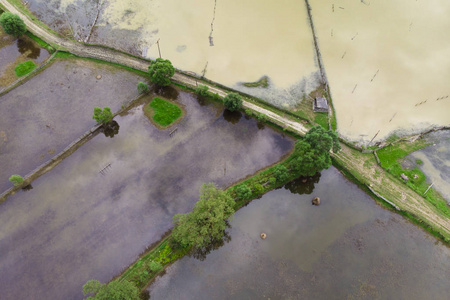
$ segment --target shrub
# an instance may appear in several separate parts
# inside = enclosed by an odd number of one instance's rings
[[[137,85],[137,89],[139,93],[139,94],[148,93],[149,91],[148,85],[142,82],[139,82]]]
[[[264,187],[260,184],[255,184],[254,189],[255,193],[260,194],[262,194],[264,191]]]
[[[265,114],[257,114],[257,115],[256,117],[258,121],[262,122],[267,121],[268,118],[267,117]]]
[[[270,177],[269,180],[270,184],[274,185],[276,182],[277,181],[275,177]]]
[[[113,117],[113,115],[110,108],[108,107],[104,107],[103,111],[101,108],[95,106],[94,111],[93,119],[97,121],[97,123],[105,124],[111,121]]]
[[[22,176],[18,175],[12,175],[9,179],[9,181],[13,183],[15,185],[13,186],[18,186],[22,184],[24,180]]]
[[[224,99],[224,104],[227,109],[231,111],[235,111],[241,109],[242,105],[242,98],[239,94],[235,93],[230,93],[226,95]]]
[[[246,115],[251,116],[253,116],[253,114],[252,110],[248,109],[247,109],[244,111]]]
[[[152,272],[156,272],[160,271],[163,267],[160,263],[155,261],[151,261],[149,265],[149,267]]]
[[[13,14],[9,12],[4,12],[0,17],[0,24],[6,34],[12,35],[16,37],[17,37],[21,36],[26,33],[27,29],[25,24],[21,18],[17,15]]]
[[[200,95],[203,96],[207,96],[208,94],[209,87],[205,85],[200,85],[196,87],[195,92]]]
[[[286,181],[287,180],[289,176],[288,172],[289,172],[287,168],[286,167],[282,165],[277,165],[274,171],[274,175],[277,181],[282,182]]]
[[[251,189],[245,184],[240,184],[236,189],[236,194],[239,199],[244,200],[248,199],[251,197],[252,193]]]

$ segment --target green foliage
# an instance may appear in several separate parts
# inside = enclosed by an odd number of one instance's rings
[[[329,152],[322,152],[311,147],[309,143],[304,140],[298,140],[295,145],[295,152],[296,158],[291,161],[290,166],[295,171],[304,176],[312,176],[318,172],[324,169],[328,169],[331,165],[331,160]]]
[[[196,87],[195,92],[200,95],[203,96],[208,96],[208,91],[209,87],[205,85],[200,85]]]
[[[239,94],[235,93],[230,93],[226,95],[224,99],[224,104],[227,109],[231,111],[235,111],[241,109],[242,105],[242,98]]]
[[[105,124],[111,121],[113,117],[113,115],[110,108],[108,107],[104,107],[103,111],[101,108],[97,107],[94,108],[94,112],[93,119],[98,123]]]
[[[264,114],[260,114],[262,113],[256,115],[256,119],[261,122],[264,122],[268,120],[268,117]]]
[[[423,161],[419,159],[416,159],[416,164],[418,165],[422,165],[423,163]]]
[[[85,296],[90,294],[91,296],[86,299],[93,300],[140,300],[140,291],[135,285],[128,281],[113,281],[108,284],[102,284],[96,280],[89,280],[83,287],[83,293]]]
[[[305,136],[305,140],[310,144],[312,148],[321,152],[328,152],[332,149],[335,154],[341,149],[338,137],[336,133],[332,131],[323,128],[317,125],[312,128],[308,132]]]
[[[161,270],[162,270],[163,266],[162,267],[161,263],[155,261],[151,261],[149,265],[150,270],[153,272],[157,272]]]
[[[25,75],[29,73],[35,69],[36,68],[36,64],[31,60],[18,64],[15,68],[15,72],[17,77],[20,77]]]
[[[27,29],[25,24],[21,18],[17,15],[13,14],[9,12],[4,12],[0,17],[0,24],[6,34],[13,35],[13,36],[17,37],[21,36],[27,32]]]
[[[328,129],[328,114],[326,113],[316,113],[314,122],[318,124],[323,128],[326,129]]]
[[[215,184],[211,183],[207,184],[203,184],[200,190],[200,198],[193,208],[193,211],[186,214],[178,214],[173,217],[174,228],[172,232],[172,244],[180,248],[185,248],[202,249],[210,245],[223,239],[227,225],[226,220],[234,214],[234,201],[228,193],[217,188]]]
[[[284,182],[288,179],[289,175],[289,171],[288,170],[285,166],[281,165],[279,165],[274,168],[274,176],[278,182]]]
[[[269,180],[270,184],[272,185],[276,184],[277,180],[275,177],[270,177]]]
[[[18,175],[12,175],[9,179],[9,181],[13,183],[15,187],[16,186],[20,186],[23,182],[24,180],[22,176]]]
[[[166,60],[159,58],[157,58],[153,63],[152,61],[149,67],[149,69],[148,67],[151,82],[152,82],[160,86],[167,86],[171,84],[171,82],[170,78],[174,75],[175,71],[175,69],[170,61],[171,60]]]
[[[254,187],[254,191],[257,195],[262,194],[263,194],[265,190],[264,191],[264,187],[260,184],[255,184]]]
[[[137,89],[139,93],[139,94],[148,93],[149,91],[148,85],[142,82],[139,82],[137,85]]]
[[[148,117],[158,124],[164,127],[170,125],[179,118],[182,114],[181,108],[174,104],[166,100],[156,97],[145,107],[144,111]]]
[[[253,116],[253,111],[249,109],[247,109],[244,111],[246,115],[251,116]]]
[[[236,194],[239,199],[244,200],[248,199],[251,197],[252,193],[251,189],[246,185],[244,184],[242,184],[238,186],[235,191],[236,191]]]
[[[241,84],[247,87],[258,87],[267,88],[269,84],[269,80],[267,76],[263,76],[261,79],[255,82],[250,82]]]

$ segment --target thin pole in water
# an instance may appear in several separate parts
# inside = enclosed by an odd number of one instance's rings
[[[157,44],[160,58],[162,58],[161,55],[160,47],[159,42],[160,39],[158,39]]]

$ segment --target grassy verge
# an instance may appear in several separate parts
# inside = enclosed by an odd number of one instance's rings
[[[326,113],[316,113],[314,121],[316,123],[322,127],[327,130],[329,129],[328,120],[328,114]]]
[[[173,123],[181,117],[183,113],[180,107],[173,103],[158,97],[155,97],[151,102],[144,107],[144,112],[147,117],[151,120],[163,127],[167,127]]]
[[[26,35],[30,38],[34,40],[38,45],[45,49],[50,53],[54,53],[56,51],[54,47],[49,44],[32,33],[28,31],[27,31]]]
[[[29,73],[35,69],[36,68],[36,64],[31,60],[18,64],[15,68],[15,72],[17,77],[21,77]]]
[[[382,167],[388,172],[398,178],[403,174],[407,176],[408,181],[401,179],[406,185],[421,195],[442,213],[450,218],[450,208],[447,203],[447,202],[436,190],[432,188],[424,195],[429,185],[426,180],[425,174],[417,167],[417,163],[413,168],[407,169],[402,167],[401,162],[407,155],[413,152],[424,148],[429,145],[422,139],[412,143],[406,141],[402,141],[388,146],[377,151],[377,154],[380,160]]]

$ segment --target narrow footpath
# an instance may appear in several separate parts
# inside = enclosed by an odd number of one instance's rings
[[[432,227],[436,231],[440,233],[445,239],[450,239],[450,219],[443,215],[420,195],[413,191],[399,180],[393,177],[378,166],[367,166],[362,163],[358,159],[359,152],[342,144],[342,150],[337,154],[333,154],[334,158],[349,172],[353,174],[358,174],[373,191],[384,197],[396,205],[401,209],[411,214],[416,218]],[[48,31],[32,21],[29,17],[6,0],[0,0],[0,3],[9,11],[20,16],[24,21],[29,31],[49,43],[61,50],[66,51],[81,57],[87,57],[115,63],[127,66],[138,70],[147,71],[149,62],[146,60],[131,56],[119,51],[99,46],[81,44],[61,37],[48,32]],[[287,129],[300,135],[303,135],[309,130],[300,123],[288,119],[273,112],[246,101],[244,101],[243,106],[259,113],[267,116],[275,123]],[[181,84],[195,88],[200,80],[178,72],[174,75],[173,80]],[[221,89],[201,81],[201,84],[209,86],[209,91],[217,93],[222,97],[226,95],[227,91]]]

